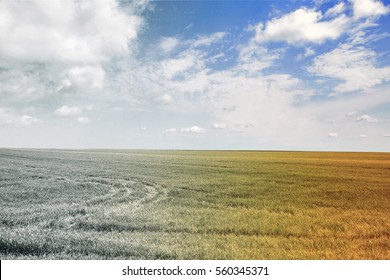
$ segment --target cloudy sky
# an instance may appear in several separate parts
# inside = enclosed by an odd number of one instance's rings
[[[390,151],[390,1],[369,0],[261,1],[129,1],[124,0],[76,1],[30,1],[0,0],[0,147],[51,148],[137,148],[190,149],[257,149]]]

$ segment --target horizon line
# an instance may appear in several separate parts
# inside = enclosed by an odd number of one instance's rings
[[[119,151],[123,150],[130,151],[179,151],[210,152],[214,151],[219,152],[298,152],[319,152],[342,153],[390,153],[390,151],[373,151],[351,150],[303,150],[273,149],[201,149],[171,148],[57,148],[27,147],[0,147],[0,150],[32,150],[55,151],[101,151],[108,150]]]

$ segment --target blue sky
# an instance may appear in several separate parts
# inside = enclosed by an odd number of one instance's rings
[[[53,148],[233,149],[290,150],[390,151],[390,61],[389,46],[390,6],[388,1],[360,0],[329,1],[127,1],[106,0],[102,1],[0,1],[0,147]]]

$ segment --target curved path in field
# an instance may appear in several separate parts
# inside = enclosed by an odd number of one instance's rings
[[[76,204],[71,212],[62,222],[68,227],[72,227],[88,229],[103,230],[107,227],[107,230],[126,230],[127,226],[123,225],[123,222],[143,214],[143,209],[152,206],[167,197],[167,190],[163,186],[137,178],[116,178],[96,175],[81,179],[81,178],[74,179],[62,177],[61,179],[66,187],[67,183],[74,188],[75,184],[92,195],[90,198]]]
[[[96,185],[96,187],[107,190],[105,194],[92,198],[86,203],[89,205],[93,205],[97,206],[99,205],[117,208],[120,206],[127,208],[127,213],[129,211],[133,212],[139,210],[147,205],[153,204],[158,202],[165,198],[167,194],[167,190],[163,187],[157,184],[150,182],[146,182],[143,180],[136,178],[125,179],[111,178],[108,179],[99,177],[89,178],[89,182]]]

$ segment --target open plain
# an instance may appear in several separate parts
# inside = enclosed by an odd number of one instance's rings
[[[233,151],[73,150],[42,150],[0,149],[0,259],[390,259],[390,153]]]

